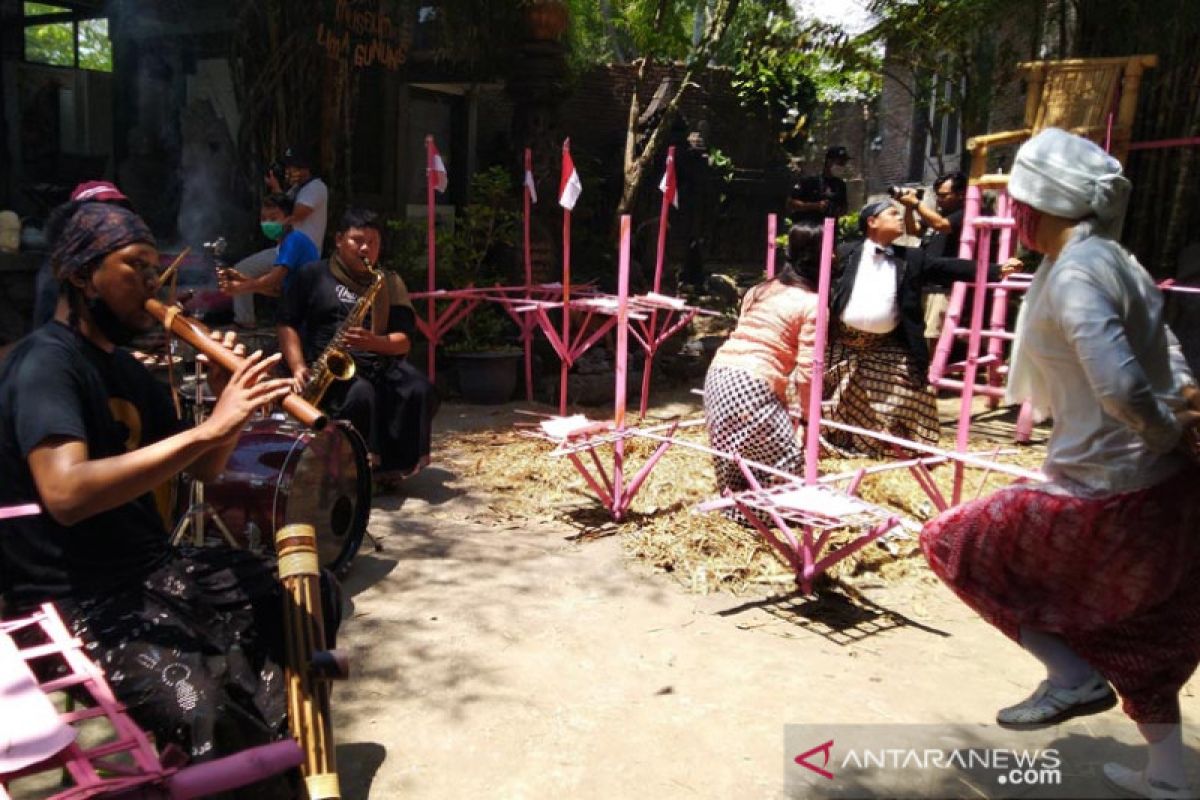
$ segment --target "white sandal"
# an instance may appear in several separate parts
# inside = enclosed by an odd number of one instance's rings
[[[1104,778],[1115,788],[1147,800],[1200,800],[1200,795],[1190,786],[1178,787],[1161,781],[1157,781],[1147,778],[1144,771],[1136,771],[1117,763],[1109,762],[1103,765]]]
[[[1023,728],[1052,725],[1073,717],[1101,712],[1116,705],[1116,696],[1108,682],[1096,672],[1091,677],[1073,689],[1055,687],[1048,681],[1043,681],[1029,698],[1015,705],[1001,709],[997,714],[997,723],[1002,726]]]

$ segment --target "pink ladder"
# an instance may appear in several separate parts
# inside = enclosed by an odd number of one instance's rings
[[[1006,260],[1013,252],[1012,234],[1015,223],[1011,215],[1011,202],[1006,192],[1001,191],[997,200],[997,213],[993,216],[980,216],[981,190],[978,184],[968,186],[959,257],[975,260],[977,267],[974,284],[959,282],[952,285],[948,310],[929,369],[929,383],[936,388],[959,392],[962,399],[959,413],[957,450],[966,452],[973,398],[977,395],[986,396],[990,407],[995,408],[1004,396],[1008,367],[1004,351],[1005,343],[1013,341],[1014,335],[1006,329],[1008,301],[1011,292],[1022,292],[1028,288],[1029,276],[1012,276],[998,283],[988,283],[987,276],[993,233],[999,231],[998,261]],[[1016,442],[1028,442],[1032,429],[1032,413],[1027,403],[1020,409],[1015,434]],[[951,349],[958,338],[967,341],[967,359],[950,364]],[[967,289],[975,288],[970,316],[965,327],[963,317]],[[991,289],[991,306],[985,322],[987,291]],[[986,377],[983,383],[976,381],[981,369]]]

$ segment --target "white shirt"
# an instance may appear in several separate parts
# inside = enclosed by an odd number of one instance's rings
[[[312,178],[295,192],[294,201],[297,205],[304,205],[314,210],[304,221],[293,223],[293,228],[302,232],[317,245],[318,252],[322,251],[327,224],[328,210],[328,188],[320,178]]]
[[[842,322],[849,327],[871,333],[884,334],[891,332],[897,327],[900,318],[896,295],[896,260],[880,250],[873,242],[865,241],[863,247],[855,281],[842,316]]]
[[[1185,458],[1175,451],[1182,430],[1171,409],[1184,405],[1179,393],[1183,386],[1194,382],[1177,341],[1164,324],[1162,295],[1145,269],[1110,238],[1082,235],[1073,236],[1054,263],[1047,259],[1039,269],[1047,271],[1040,286],[1031,288],[1025,302],[1017,360],[1011,374],[1037,406],[1049,406],[1054,421],[1043,472],[1072,493],[1097,496],[1135,491],[1165,481],[1183,466]]]

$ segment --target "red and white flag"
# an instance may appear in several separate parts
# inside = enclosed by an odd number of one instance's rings
[[[429,179],[432,183],[435,190],[439,193],[444,193],[448,186],[448,175],[443,161],[435,145],[431,141],[430,145],[431,151],[431,165],[429,169]]]
[[[658,188],[665,195],[665,199],[674,207],[678,209],[679,205],[677,191],[673,146],[668,153],[666,163],[665,171]]]
[[[582,184],[571,157],[569,147],[569,139],[564,141],[563,149],[559,201],[560,206],[571,211],[575,206],[582,191]]]
[[[524,185],[528,190],[531,202],[535,204],[538,202],[536,187],[533,175],[530,169],[526,168],[524,175]]]

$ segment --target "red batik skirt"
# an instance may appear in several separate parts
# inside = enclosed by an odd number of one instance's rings
[[[1021,626],[1057,634],[1113,684],[1123,699],[1124,712],[1139,723],[1179,722],[1178,692],[1200,663],[1200,470],[1189,466],[1168,480],[1147,489],[1092,500],[1037,486],[1014,486],[950,510],[924,526],[920,544],[933,570],[970,606],[1009,637],[1018,640]]]

